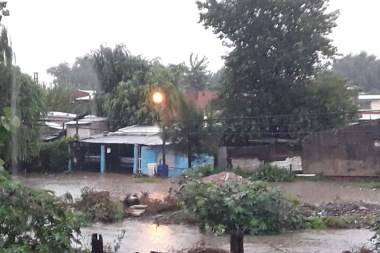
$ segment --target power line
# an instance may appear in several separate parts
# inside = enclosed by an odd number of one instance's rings
[[[219,132],[215,131],[206,131],[202,132],[194,131],[170,131],[168,128],[164,133],[171,134],[182,134],[187,135],[185,134],[196,135],[244,135],[251,134],[274,135],[303,135],[319,133],[328,133],[334,131],[341,133],[347,133],[351,134],[356,133],[356,134],[361,133],[371,133],[378,132],[380,135],[380,131],[350,131],[346,130],[332,129],[323,131],[299,131],[281,132],[261,131],[253,130],[236,132],[234,131],[223,131]],[[115,131],[113,136],[121,136],[146,135],[153,134],[150,132],[143,132],[145,131],[138,132],[134,132],[131,134],[120,132]],[[102,128],[84,127],[78,126],[78,129],[92,130],[103,131],[100,134],[105,131],[109,131]],[[43,124],[26,124],[29,125],[35,126],[48,127]]]
[[[311,113],[306,113],[296,114],[298,113],[290,114],[268,115],[261,115],[245,117],[234,117],[228,118],[224,117],[218,118],[197,119],[181,120],[160,120],[157,122],[194,122],[221,121],[234,121],[239,120],[260,119],[282,118],[290,117],[311,116],[333,115],[355,114],[360,114],[360,111],[343,111],[339,112],[333,112]],[[112,120],[108,119],[107,121],[112,123],[113,122],[125,122],[125,120]],[[33,121],[40,121],[45,122],[50,120],[48,119],[39,119]],[[370,111],[376,112],[380,112],[379,110],[369,110],[365,112],[372,112]]]

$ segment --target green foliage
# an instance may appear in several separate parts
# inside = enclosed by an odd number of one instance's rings
[[[44,98],[43,88],[34,82],[29,75],[18,72],[16,76],[16,82],[19,89],[17,96],[15,108],[17,117],[18,115],[22,123],[20,126],[16,137],[17,141],[16,143],[17,157],[19,161],[26,161],[29,159],[38,155],[40,147],[40,139],[42,132],[42,127],[38,123],[46,114],[46,104]]]
[[[94,66],[99,82],[100,86],[100,90],[105,94],[110,92],[114,90],[120,82],[127,82],[134,79],[137,83],[141,84],[145,77],[145,75],[149,68],[147,61],[140,57],[131,55],[124,45],[120,44],[113,49],[106,47],[102,46],[97,50],[93,53],[94,61]]]
[[[334,63],[332,69],[334,74],[342,78],[350,80],[352,86],[359,87],[362,91],[367,92],[378,92],[380,89],[380,60],[375,57],[377,56],[367,54],[366,52],[361,52],[360,54],[354,55],[347,55],[342,58]]]
[[[353,109],[351,99],[346,97],[347,91],[336,99],[333,95],[320,100],[318,105],[327,105],[319,112],[313,103],[305,103],[305,98],[309,98],[315,94],[308,86],[318,85],[313,81],[315,77],[324,67],[324,63],[334,57],[336,50],[328,36],[336,25],[335,21],[339,12],[327,13],[327,0],[276,0],[272,1],[260,0],[225,0],[219,1],[207,0],[197,2],[200,12],[200,21],[207,28],[211,27],[213,31],[224,43],[233,49],[225,58],[227,60],[218,95],[214,102],[215,107],[220,111],[220,115],[223,119],[224,133],[223,142],[227,145],[247,145],[250,139],[264,137],[268,138],[297,137],[303,131],[317,131],[324,126],[324,119],[328,118],[328,127],[337,124],[334,120],[337,114]],[[331,85],[331,89],[323,85],[318,91],[324,90],[324,94],[332,90],[337,94],[342,90],[341,85]],[[315,118],[309,117],[309,110],[328,114]],[[343,117],[348,122],[351,117]],[[341,118],[337,122],[341,125]]]
[[[194,59],[193,54],[194,53],[191,53],[189,63],[190,63],[190,67],[188,71],[187,72],[186,78],[186,82],[188,86],[188,90],[193,91],[203,91],[207,89],[209,84],[208,80],[209,78],[209,74],[207,70],[208,65],[207,58],[205,57],[201,58],[203,59],[198,59],[198,55],[196,55]]]
[[[94,59],[88,55],[83,57],[78,57],[72,66],[70,66],[66,63],[61,63],[57,66],[51,67],[47,70],[47,73],[54,77],[53,82],[55,88],[62,87],[74,89],[86,89],[97,90],[99,85],[96,73],[94,69]]]
[[[309,218],[304,218],[304,222],[306,230],[307,229],[324,229],[326,228],[326,224],[323,218],[317,217],[313,217]]]
[[[46,106],[44,98],[43,89],[32,81],[31,77],[25,74],[21,73],[19,69],[15,67],[9,67],[5,66],[0,63],[0,73],[4,70],[4,76],[0,75],[0,89],[4,94],[4,98],[2,92],[2,98],[0,101],[0,110],[5,107],[11,107],[14,109],[14,113],[19,119],[21,123],[16,132],[15,130],[12,142],[10,138],[4,142],[4,147],[0,151],[0,157],[3,157],[6,162],[10,162],[12,154],[18,161],[26,161],[32,157],[38,155],[40,143],[39,141],[42,131],[39,121],[46,113]],[[11,150],[15,150],[14,155]]]
[[[218,128],[214,126],[212,121],[203,118],[205,111],[198,108],[193,104],[181,99],[179,104],[177,117],[170,121],[169,122],[168,131],[170,135],[170,139],[176,152],[190,155],[190,157],[194,154],[215,154],[216,152],[219,137],[215,134]]]
[[[9,136],[12,131],[16,131],[17,129],[20,125],[20,121],[18,117],[14,115],[14,110],[11,109],[13,108],[6,107],[4,108],[3,109],[3,113],[0,117],[0,154],[2,154],[2,147],[3,149],[5,144],[8,140]],[[0,155],[0,171],[4,170],[3,169],[4,161]]]
[[[201,177],[206,177],[210,175],[214,174],[214,170],[212,166],[208,164],[203,164],[205,165],[197,166],[196,165],[195,170],[198,170],[198,174],[199,173],[203,176]]]
[[[12,142],[10,138],[3,142],[4,146],[0,150],[0,156],[7,162],[11,161],[11,156],[18,161],[25,161],[39,153],[39,140],[41,131],[41,127],[35,124],[39,119],[45,115],[46,111],[45,103],[42,88],[35,84],[29,76],[22,73],[16,66],[12,66],[12,60],[13,54],[6,29],[2,27],[0,35],[0,88],[1,92],[0,107],[0,113],[6,107],[11,107],[15,110],[14,113],[19,119],[21,123],[17,130],[12,136]],[[12,148],[12,143],[15,145]]]
[[[76,97],[75,96],[75,91],[72,87],[60,86],[56,86],[52,88],[45,90],[46,104],[48,111],[57,111],[71,113],[81,113],[85,112],[90,111],[90,104],[82,103],[78,103],[74,102]]]
[[[268,234],[277,233],[284,229],[294,229],[302,226],[302,217],[293,202],[283,197],[279,190],[268,187],[265,183],[261,182],[248,185],[232,182],[225,182],[219,185],[208,183],[206,184],[196,181],[181,186],[179,197],[185,204],[188,210],[197,214],[200,219],[207,223],[214,232],[218,233],[222,231],[230,232],[232,231],[255,234]]]
[[[349,223],[350,223],[349,217],[341,217],[327,216],[329,217],[324,217],[323,220],[327,228],[338,229],[344,229],[349,227]],[[358,218],[357,216],[356,218]]]
[[[352,225],[359,221],[364,224],[368,224],[368,221],[364,220],[363,217],[351,216],[328,216],[324,217],[314,217],[304,218],[304,222],[306,230],[307,229],[327,229],[325,228],[334,229],[346,229],[351,227],[352,229]]]
[[[67,171],[68,167],[68,162],[70,158],[69,147],[70,143],[72,143],[73,139],[68,138],[50,142],[46,142],[41,144],[41,148],[39,156],[40,163],[40,168],[33,168],[36,169],[40,172],[48,172],[50,173]]]
[[[358,94],[358,90],[353,89],[349,89],[346,81],[332,75],[328,72],[323,72],[308,86],[299,88],[298,94],[302,94],[298,99],[299,106],[293,109],[292,114],[291,122],[288,122],[288,130],[294,137],[303,136],[310,132],[318,132],[347,125],[348,123],[356,121],[359,117],[357,104],[353,102]]]
[[[122,203],[118,201],[114,201],[110,200],[109,192],[98,192],[94,191],[88,187],[83,187],[81,194],[81,199],[77,205],[78,209],[85,215],[88,222],[113,222],[122,220],[124,217],[124,207]]]
[[[31,190],[20,184],[13,181],[8,174],[2,172],[0,175],[0,186],[2,190],[0,192],[0,224],[0,248],[5,250],[1,252],[39,252],[43,253],[58,252],[75,252],[71,242],[80,243],[75,236],[80,234],[80,221],[76,213],[69,209],[66,211],[56,205],[56,199],[47,192]]]
[[[265,181],[270,182],[290,182],[294,181],[294,175],[292,172],[285,169],[278,168],[277,166],[273,166],[269,164],[264,164],[259,167],[251,178],[253,180]]]

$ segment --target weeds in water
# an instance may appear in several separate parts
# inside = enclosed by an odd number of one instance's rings
[[[110,193],[107,191],[95,191],[88,187],[82,188],[81,199],[77,200],[75,204],[77,209],[81,211],[85,216],[88,222],[99,222],[97,221],[106,222],[113,222],[121,220],[124,218],[124,207],[122,203],[117,201],[112,201],[110,198]]]
[[[326,225],[323,219],[324,218],[316,217],[312,217],[310,218],[305,218],[304,220],[305,228],[308,229],[325,229],[326,227]]]

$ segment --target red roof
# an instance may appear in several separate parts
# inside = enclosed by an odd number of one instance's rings
[[[210,103],[210,101],[216,97],[217,93],[213,91],[200,91],[196,92],[187,92],[185,95],[186,100],[192,102],[199,108],[203,108]]]

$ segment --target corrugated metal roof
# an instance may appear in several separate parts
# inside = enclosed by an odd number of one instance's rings
[[[358,99],[361,100],[380,100],[380,95],[375,95],[363,94],[359,94]]]
[[[135,125],[133,126],[125,127],[118,130],[117,132],[131,135],[132,134],[140,134],[138,135],[147,134],[154,134],[156,135],[160,133],[161,131],[160,127],[156,126],[141,126]]]
[[[76,114],[74,114],[63,112],[53,111],[51,111],[47,113],[47,117],[54,117],[69,118],[75,118],[76,116]]]
[[[162,145],[163,142],[159,135],[145,135],[147,136],[141,135],[120,135],[112,134],[114,135],[102,136],[94,136],[87,139],[82,140],[82,142],[88,143],[109,144],[132,144],[151,145]]]
[[[83,119],[79,119],[78,122],[79,125],[88,124],[92,123],[93,122],[105,121],[108,119],[104,117],[98,117],[91,115],[87,115],[89,116],[85,116]],[[76,125],[76,121],[75,120],[73,121],[67,122],[66,125]]]

